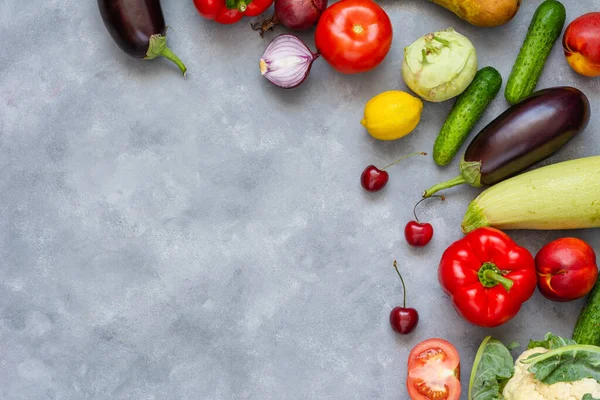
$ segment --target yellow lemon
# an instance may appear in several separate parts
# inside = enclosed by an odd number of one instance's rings
[[[413,131],[420,121],[420,119],[423,107],[423,103],[420,99],[402,91],[386,91],[370,99],[365,106],[364,113],[364,117],[361,123],[374,138],[382,140],[394,140],[402,137]]]

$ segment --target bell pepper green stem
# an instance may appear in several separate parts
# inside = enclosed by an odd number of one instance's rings
[[[436,184],[424,192],[423,195],[424,198],[430,197],[437,192],[441,190],[446,189],[466,183],[468,181],[461,175],[444,182]]]
[[[478,276],[481,283],[484,287],[490,288],[500,284],[504,287],[507,292],[510,290],[514,283],[513,281],[503,276],[500,271],[495,264],[489,262],[485,262],[481,267],[478,272]]]
[[[245,1],[244,0],[240,0],[239,2],[238,0],[237,6],[236,8],[242,13],[246,11],[247,7],[247,5]]]

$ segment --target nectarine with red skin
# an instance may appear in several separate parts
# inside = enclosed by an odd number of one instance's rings
[[[564,33],[562,42],[564,53],[570,66],[578,73],[582,75],[591,77],[600,76],[600,12],[590,12],[579,17],[572,21],[567,27]]]
[[[545,297],[553,301],[564,302],[582,298],[592,290],[598,278],[598,270],[595,253],[591,246],[581,239],[573,238],[562,238],[553,241],[544,246],[536,255],[535,262],[538,279],[538,288]]]

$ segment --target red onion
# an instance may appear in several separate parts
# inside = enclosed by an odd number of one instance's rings
[[[252,29],[260,31],[261,38],[265,32],[273,30],[274,25],[281,24],[290,29],[295,30],[304,30],[316,25],[323,11],[327,8],[328,0],[275,0],[274,15],[268,20],[261,22],[252,24]]]
[[[301,84],[307,77],[309,73],[313,62],[319,57],[319,53],[313,53],[301,39],[294,35],[290,34],[283,34],[274,38],[267,47],[261,58],[259,63],[261,74],[274,84],[282,88],[287,89],[295,87]]]

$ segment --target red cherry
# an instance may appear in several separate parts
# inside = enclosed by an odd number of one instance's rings
[[[404,159],[414,155],[428,155],[422,151],[418,153],[412,153],[405,156],[395,161],[380,169],[373,165],[370,165],[365,168],[361,175],[361,184],[364,189],[369,192],[376,192],[382,189],[387,183],[389,179],[389,174],[385,169],[403,160]]]
[[[414,308],[394,307],[390,314],[390,323],[394,331],[400,334],[409,334],[415,329],[419,319],[418,313]]]
[[[389,175],[388,172],[379,169],[373,165],[368,165],[365,169],[361,175],[361,184],[364,189],[370,192],[376,192],[382,189],[387,183],[389,179]]]
[[[419,319],[418,312],[413,308],[406,308],[406,290],[404,281],[398,269],[396,260],[393,265],[402,283],[404,299],[402,307],[395,307],[391,310],[389,319],[392,329],[399,334],[407,334],[412,332],[416,328]]]
[[[427,223],[422,223],[415,221],[411,221],[406,224],[404,233],[405,233],[406,242],[412,246],[419,247],[424,246],[428,244],[432,238],[434,232],[431,224]]]
[[[405,238],[408,244],[415,247],[421,247],[427,245],[431,241],[434,231],[432,225],[428,223],[421,223],[418,218],[416,214],[416,209],[419,204],[427,198],[424,198],[415,204],[413,211],[413,215],[415,216],[415,220],[408,222],[405,227],[404,232]],[[430,197],[439,197],[442,201],[446,199],[443,195],[439,196],[435,195]]]

